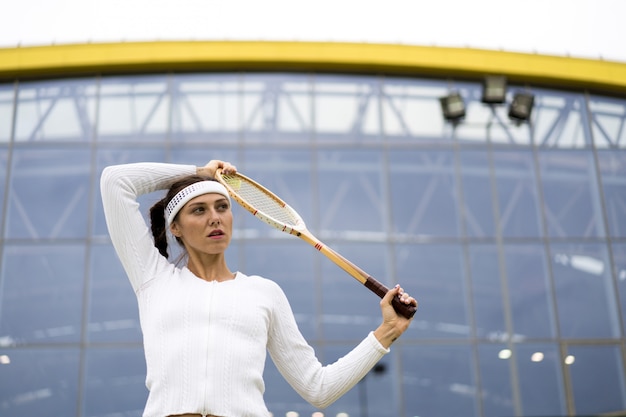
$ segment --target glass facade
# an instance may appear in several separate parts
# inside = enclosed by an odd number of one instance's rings
[[[607,414],[626,409],[625,347],[626,299],[626,100],[590,94],[530,88],[536,99],[530,123],[515,124],[507,118],[507,105],[491,107],[482,103],[480,83],[454,83],[467,103],[467,118],[457,126],[444,122],[438,100],[450,90],[446,80],[317,74],[228,73],[101,77],[0,84],[0,415],[14,417],[40,415],[95,417],[140,416],[147,396],[141,334],[135,297],[111,246],[101,208],[98,177],[106,165],[147,160],[202,165],[212,158],[233,161],[242,172],[274,190],[299,212],[316,236],[388,286],[400,282],[421,304],[410,328],[362,382],[326,410],[315,410],[287,385],[270,360],[266,367],[266,403],[274,416],[391,417],[423,417],[574,416]],[[235,206],[235,239],[227,254],[230,268],[275,279],[287,293],[300,327],[324,364],[345,354],[381,321],[377,298],[303,241],[276,231]],[[146,195],[139,200],[144,213],[161,195]],[[508,99],[522,87],[509,86]]]

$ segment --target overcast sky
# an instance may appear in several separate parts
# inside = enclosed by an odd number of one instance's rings
[[[0,47],[7,47],[69,43],[168,40],[281,40],[391,43],[496,49],[619,61],[626,62],[626,25],[623,21],[626,16],[626,0],[380,0],[315,0],[306,2],[291,0],[0,0]]]

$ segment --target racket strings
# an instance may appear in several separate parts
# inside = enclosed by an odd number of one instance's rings
[[[291,226],[294,226],[300,223],[299,218],[292,213],[290,209],[283,205],[283,203],[273,197],[265,191],[254,184],[248,181],[244,178],[234,176],[222,175],[222,177],[231,188],[246,202],[256,210],[263,213],[263,214],[276,220],[281,223]]]

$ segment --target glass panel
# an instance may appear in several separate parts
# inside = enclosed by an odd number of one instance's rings
[[[514,152],[500,151],[493,151],[494,172],[497,190],[500,227],[502,235],[507,238],[514,237],[539,237],[543,235],[540,222],[541,214],[541,209],[539,201],[533,156],[530,151],[519,150]]]
[[[513,396],[513,389],[511,384],[510,365],[509,359],[512,351],[505,345],[478,345],[478,350],[479,366],[481,382],[481,390],[479,395],[482,400],[482,417],[492,417],[511,416],[515,415]]]
[[[167,136],[170,107],[170,95],[168,89],[167,76],[147,76],[145,77],[105,78],[101,83],[100,90],[100,99],[97,136],[99,141],[105,141],[164,142]]]
[[[569,374],[571,379],[576,415],[593,415],[613,412],[626,409],[625,386],[621,350],[619,346],[569,346],[565,359],[565,363],[569,368]]]
[[[172,137],[175,142],[190,142],[205,143],[209,142],[224,143],[235,143],[240,136],[241,126],[240,114],[241,76],[237,75],[220,75],[177,75],[173,77],[172,82],[173,97],[172,106]]]
[[[518,372],[522,406],[522,413],[523,417],[544,416],[563,416],[567,415],[565,404],[565,396],[562,384],[561,369],[561,361],[559,351],[555,345],[547,344],[524,344],[515,346],[514,357]]]
[[[620,336],[619,321],[610,266],[605,244],[553,244],[551,248],[552,256],[552,268],[554,279],[561,337],[566,338],[615,338]]]
[[[317,334],[317,323],[316,318],[319,287],[314,275],[315,269],[315,256],[321,256],[314,249],[302,242],[257,242],[253,241],[243,246],[242,271],[248,275],[260,275],[278,283],[286,294],[301,332],[309,340],[315,338]]]
[[[591,146],[591,136],[589,122],[587,118],[587,110],[584,95],[543,90],[537,93],[535,97],[533,122],[535,142],[538,146],[557,148],[582,148]]]
[[[495,340],[506,340],[507,333],[505,319],[505,312],[503,304],[503,295],[500,270],[498,261],[499,255],[497,247],[490,245],[470,245],[469,250],[469,260],[471,273],[472,293],[476,331],[476,337],[482,339]]]
[[[88,349],[86,353],[85,390],[82,414],[86,416],[117,416],[140,417],[143,413],[148,392],[145,386],[146,369],[144,355],[141,347],[131,347],[127,348],[105,349]]]
[[[602,219],[602,210],[600,204],[595,167],[592,152],[561,152],[540,152],[538,156],[540,165],[544,200],[544,208],[549,235],[553,237],[598,237],[605,236],[605,232]]]
[[[454,245],[397,245],[395,252],[397,281],[402,284],[403,288],[417,299],[420,304],[418,312],[411,326],[403,336],[403,340],[409,337],[422,339],[435,338],[466,338],[470,337],[465,280],[461,247]]]
[[[386,140],[392,142],[416,144],[441,143],[453,144],[451,135],[441,135],[447,131],[442,115],[439,98],[447,93],[447,87],[444,82],[386,78],[384,82],[381,102],[384,131]]]
[[[592,124],[592,128],[595,146],[599,148],[617,147],[626,148],[626,102],[623,100],[604,97],[591,97],[589,101],[589,107],[591,112]]]
[[[106,166],[120,164],[140,162],[165,162],[165,151],[160,148],[132,149],[134,148],[116,148],[112,149],[101,149],[97,151],[97,161],[95,181],[95,185],[97,192],[94,193],[95,202],[94,206],[95,212],[93,223],[94,235],[101,238],[108,237],[108,232],[103,212],[101,195],[99,185],[102,172]],[[162,193],[156,193],[139,197],[140,209],[147,223],[149,222],[149,208],[157,201],[165,195]]]
[[[70,81],[60,81],[25,83],[19,83],[15,136],[15,141],[90,141],[93,136],[93,132],[97,90],[96,80],[72,80]]]
[[[601,176],[609,234],[614,237],[626,237],[626,151],[598,151],[597,155]]]
[[[626,249],[626,243],[613,243],[612,247],[615,279],[616,279],[617,284],[620,308],[622,316],[622,322],[626,327]],[[626,334],[626,328],[623,329],[623,334]]]
[[[490,171],[490,163],[487,152],[483,151],[462,151],[459,155],[461,170],[461,177],[463,193],[463,203],[462,212],[465,222],[465,231],[468,236],[473,237],[492,237],[496,236],[493,211],[493,198]]]
[[[401,409],[402,405],[397,399],[401,390],[396,364],[395,355],[388,354],[379,361],[369,373],[348,392],[329,407],[324,410],[324,415],[331,416],[357,416],[396,417],[402,415]],[[360,341],[355,341],[354,344],[349,344],[324,348],[324,363],[332,363],[349,352]],[[307,417],[312,414],[303,414]]]
[[[527,245],[505,245],[505,253],[506,271],[509,308],[513,323],[513,339],[518,341],[528,338],[549,338],[555,336],[554,307],[552,301],[545,251],[542,245],[529,244]]]
[[[138,314],[137,301],[126,275],[112,246],[92,246],[90,273],[91,276],[90,291],[88,337],[91,342],[141,342],[142,338]]]
[[[12,84],[7,85],[0,85],[0,143],[4,143],[9,142],[11,138],[13,122],[14,96],[14,88]]]
[[[309,142],[312,137],[312,82],[306,76],[294,76],[282,74],[274,75],[247,75],[244,80],[242,95],[243,135],[246,143],[280,143],[293,144],[297,142]]]
[[[455,237],[459,236],[458,191],[455,177],[454,156],[453,151],[408,151],[390,151],[389,156],[390,187],[394,226],[394,232],[399,237],[408,237],[413,236],[421,238],[436,237]],[[374,223],[375,217],[369,216],[370,223]]]
[[[1,200],[0,201],[4,202],[6,198],[6,178],[8,174],[9,162],[9,156],[10,154],[8,150],[4,148],[0,148],[0,196]],[[2,219],[4,214],[4,204],[0,204],[0,219]]]
[[[89,150],[73,149],[38,148],[15,149],[13,153],[13,170],[10,184],[8,209],[5,236],[12,238],[27,238],[31,239],[52,238],[77,238],[86,236],[88,217],[90,154]]]
[[[361,339],[371,331],[376,329],[381,321],[380,300],[377,296],[348,274],[321,254],[316,254],[321,264],[321,284],[322,314],[320,318],[324,338],[332,340]],[[384,285],[389,286],[388,282],[387,265],[388,260],[384,245],[373,243],[333,243],[333,249],[368,273]],[[402,283],[407,292],[414,287],[410,281],[405,279]]]
[[[402,367],[403,394],[405,411],[405,416],[418,416],[441,417],[459,416],[468,417],[477,416],[477,394],[471,348],[466,346],[433,345],[435,346],[413,346],[401,349]]]
[[[384,233],[387,229],[388,220],[386,190],[383,165],[383,156],[379,151],[343,150],[334,151],[320,151],[318,155],[318,175],[320,191],[319,211],[321,238],[334,237],[339,237],[351,240],[366,240],[381,241],[384,237]]]
[[[2,266],[2,277],[3,289],[0,307],[0,334],[7,345],[29,343],[58,343],[79,342],[81,338],[85,251],[83,246],[63,246],[58,244],[51,246],[39,246],[5,245]]]
[[[314,103],[315,134],[318,141],[323,142],[330,142],[353,143],[366,141],[381,140],[380,101],[380,83],[372,77],[364,78],[352,77],[316,76]]]
[[[77,416],[77,404],[80,351],[76,349],[4,349],[0,348],[0,401],[3,416],[12,417],[49,416]]]

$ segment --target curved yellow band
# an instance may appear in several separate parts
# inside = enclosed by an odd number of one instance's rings
[[[626,63],[587,59],[464,48],[453,48],[384,44],[307,42],[186,41],[103,43],[0,48],[0,80],[5,82],[16,79],[51,78],[66,76],[104,75],[177,71],[302,71],[399,75],[476,80],[488,75],[506,75],[511,82],[551,88],[574,88],[623,95],[626,91]]]

